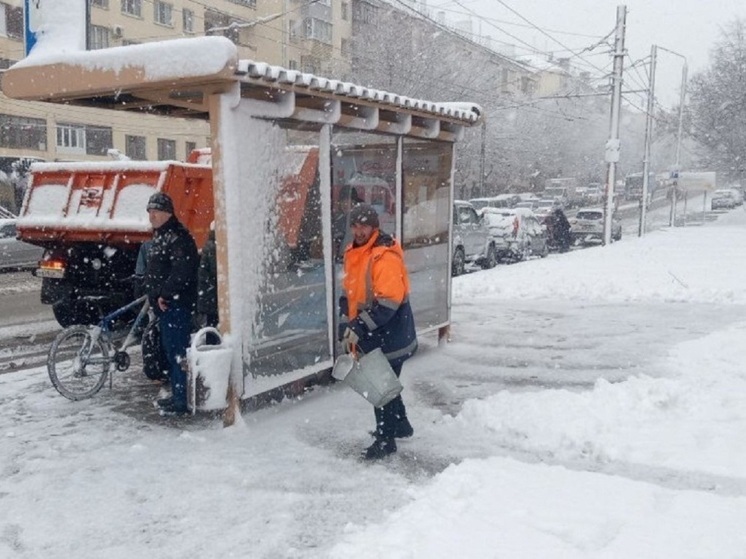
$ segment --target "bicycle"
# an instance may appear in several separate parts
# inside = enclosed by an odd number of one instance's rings
[[[134,301],[106,315],[95,325],[75,325],[65,328],[57,335],[50,348],[47,361],[48,374],[53,385],[60,394],[73,401],[89,398],[96,394],[109,378],[111,382],[112,363],[117,371],[123,372],[129,368],[130,358],[126,350],[139,342],[140,327],[149,313],[150,305],[146,296],[142,296]],[[114,327],[116,320],[139,305],[143,305],[120,346],[116,347],[115,342],[120,338],[121,331]]]

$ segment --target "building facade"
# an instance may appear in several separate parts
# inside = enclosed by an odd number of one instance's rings
[[[351,27],[351,5],[345,0],[320,0],[310,3],[299,0],[215,0],[207,2],[195,0],[89,0],[88,49],[96,49],[206,35],[224,35],[238,46],[241,58],[251,59],[318,74],[344,78],[349,70],[349,50]],[[51,161],[93,160],[106,158],[109,149],[114,149],[135,160],[184,160],[192,149],[209,145],[208,123],[192,120],[156,117],[145,112],[120,114],[94,109],[61,106],[12,100],[0,94],[0,158],[31,157]],[[5,69],[24,57],[23,0],[0,0],[0,70]]]

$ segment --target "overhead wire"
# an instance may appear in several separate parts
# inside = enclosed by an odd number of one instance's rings
[[[568,114],[563,112],[557,112],[542,108],[536,107],[534,101],[528,100],[526,102],[516,105],[501,107],[498,103],[498,110],[510,108],[528,107],[531,110],[554,115],[555,118],[560,118],[565,119],[569,118],[576,119],[583,119],[586,117],[578,115],[568,116]],[[466,40],[470,46],[479,45],[471,40],[461,37],[461,35],[436,22],[427,16],[417,12],[420,17],[423,17],[436,25],[439,29],[443,29],[455,36]],[[460,84],[458,87],[454,87],[450,84],[443,84],[448,86],[455,92],[471,91],[476,94],[485,95],[491,93],[490,91],[475,89],[470,88],[464,84]],[[280,44],[288,45],[288,43],[284,41],[277,41],[277,39],[261,35],[261,28],[264,26],[270,27],[270,24],[275,22],[264,22],[252,27],[252,31],[256,31],[259,36],[266,40],[270,40]],[[190,0],[192,3],[197,4],[210,9],[217,9],[213,6],[194,0]],[[593,45],[600,45],[607,39],[609,35],[606,35]],[[192,137],[196,134],[183,133],[177,135],[187,137]],[[157,39],[162,38],[174,38],[172,34],[168,36],[153,36]],[[520,78],[517,78],[506,85],[513,85],[519,82]],[[399,0],[395,0],[409,10],[412,8]],[[349,59],[339,57],[338,61],[347,63]],[[84,114],[89,115],[89,113],[85,113],[86,109],[81,107],[79,114]],[[284,25],[280,28],[276,28],[273,30],[284,32]],[[341,49],[332,46],[332,50],[341,53]],[[180,12],[187,8],[174,8],[174,11]],[[303,5],[308,5],[316,2],[319,0],[313,0]],[[195,12],[195,18],[204,22],[205,18],[197,17]],[[606,79],[606,77],[600,77],[591,79],[596,80]],[[153,0],[144,0],[149,3],[154,4]],[[297,9],[296,7],[292,10],[287,10],[287,14]],[[368,60],[374,61],[373,57],[369,57]],[[527,45],[535,51],[528,43],[524,43]],[[24,104],[24,108],[28,109],[29,107]],[[589,47],[583,50],[590,50],[590,47]],[[403,72],[398,76],[402,77]],[[530,27],[535,27],[532,23]],[[40,108],[38,112],[43,112]],[[410,75],[408,71],[406,75]],[[596,65],[593,66],[598,69]],[[198,34],[202,33],[194,33]]]

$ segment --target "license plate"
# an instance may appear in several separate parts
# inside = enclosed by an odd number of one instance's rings
[[[60,279],[64,279],[64,270],[47,269],[43,268],[38,268],[35,273],[36,277],[47,278]]]

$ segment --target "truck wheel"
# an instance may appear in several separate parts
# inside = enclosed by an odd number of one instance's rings
[[[72,301],[69,299],[63,299],[52,305],[53,314],[58,323],[64,328],[77,324],[94,324],[98,322],[99,318],[98,310],[83,302],[77,301]]]
[[[453,257],[452,266],[452,276],[455,277],[463,274],[465,270],[465,254],[462,248],[458,248],[454,253]]]

